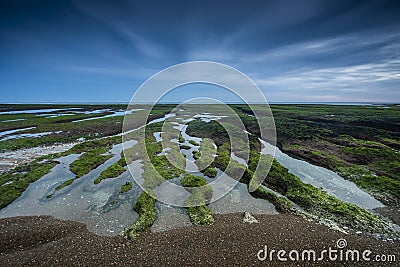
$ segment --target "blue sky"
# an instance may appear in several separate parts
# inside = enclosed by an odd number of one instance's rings
[[[137,1],[119,0],[114,1],[18,0],[2,0],[0,4],[0,74],[1,102],[128,102],[137,87],[153,74],[171,65],[194,60],[216,61],[234,67],[243,72],[256,82],[270,102],[400,102],[400,1],[369,1],[310,0],[300,1]],[[208,95],[206,87],[188,86],[186,92],[171,94],[174,100],[181,101],[193,96]],[[216,89],[210,86],[210,93]]]

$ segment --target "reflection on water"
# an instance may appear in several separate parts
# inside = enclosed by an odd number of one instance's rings
[[[218,200],[208,205],[213,213],[219,214],[240,213],[247,211],[253,214],[278,214],[273,204],[263,199],[258,199],[253,197],[249,194],[248,189],[246,185],[241,183],[237,183],[235,187],[229,192],[224,196]]]
[[[264,141],[260,140],[264,146],[262,153],[265,154],[270,154],[273,150],[275,153],[275,159],[283,166],[287,168],[289,172],[299,177],[304,182],[312,185],[317,188],[321,188],[330,194],[343,201],[354,204],[363,208],[372,209],[385,206],[382,203],[356,186],[353,182],[346,180],[334,172],[322,167],[316,166],[302,160],[295,159],[284,153],[278,148],[276,148]]]
[[[191,149],[181,149],[181,153],[186,156],[186,172],[205,178],[212,189],[213,194],[209,207],[214,214],[242,213],[246,211],[256,214],[278,214],[273,204],[263,199],[259,199],[252,197],[249,193],[246,185],[238,182],[217,168],[218,173],[216,178],[209,178],[199,171],[193,157],[193,151],[198,151],[199,147],[188,142],[192,140],[199,143],[203,139],[191,136],[186,133],[187,125],[182,124],[174,121],[174,128],[181,131],[182,136],[185,140],[182,144],[189,146]],[[156,206],[157,214],[157,220],[150,230],[157,232],[192,225],[184,208],[169,205],[157,202]],[[186,199],[190,197],[190,193],[175,186],[180,184],[180,177],[166,181],[162,184],[153,190],[158,196],[162,194],[164,201],[171,203],[177,203],[182,206]],[[196,115],[197,118],[207,120],[219,119],[219,116],[203,115]],[[233,159],[238,161],[239,163],[247,165],[244,159],[240,158],[233,154]],[[163,141],[159,132],[154,134],[157,141]],[[187,123],[193,119],[181,120]],[[171,142],[179,143],[176,139]]]
[[[237,161],[238,163],[246,166],[246,167],[248,166],[246,160],[237,156],[234,152],[231,152],[231,157],[232,159]]]
[[[185,209],[180,207],[176,207],[164,204],[165,203],[156,202],[156,208],[157,218],[151,229],[152,232],[160,232],[178,228],[192,225],[190,221],[189,217]]]
[[[7,136],[0,140],[2,140],[2,141],[15,139],[26,138],[36,138],[41,137],[52,134],[59,134],[63,132],[64,131],[56,131],[54,132],[49,132],[31,133],[24,133],[8,136]],[[30,127],[30,128],[23,129],[26,130],[31,129],[36,127]]]
[[[26,216],[35,215],[51,215],[57,218],[62,219],[73,220],[85,223],[90,231],[100,235],[113,235],[117,234],[132,223],[139,216],[131,209],[141,191],[139,187],[135,185],[129,193],[121,194],[118,193],[122,184],[128,181],[133,181],[128,171],[117,178],[104,180],[98,185],[93,184],[93,180],[104,170],[109,166],[119,160],[122,149],[122,144],[114,146],[110,151],[113,155],[113,157],[97,168],[89,173],[74,181],[71,185],[66,187],[55,193],[53,197],[48,200],[46,196],[52,193],[56,186],[69,179],[74,178],[74,174],[69,171],[69,164],[75,160],[79,155],[75,154],[59,158],[60,163],[53,168],[51,172],[47,174],[37,181],[31,184],[25,191],[22,196],[0,211],[0,217]]]
[[[0,211],[0,217],[4,217],[36,215],[50,215],[62,219],[74,220],[85,223],[90,231],[102,235],[116,235],[137,219],[138,215],[132,208],[142,191],[132,178],[132,174],[138,182],[142,183],[143,167],[141,161],[135,161],[129,164],[130,172],[126,171],[117,178],[103,180],[100,184],[96,185],[92,182],[106,168],[120,159],[123,145],[118,143],[109,152],[114,156],[103,164],[89,173],[76,180],[70,185],[55,193],[52,198],[46,199],[47,195],[53,193],[56,186],[69,179],[74,178],[74,174],[69,171],[69,164],[78,158],[77,154],[70,155],[57,159],[60,163],[53,168],[51,172],[29,186],[22,196]],[[266,200],[253,198],[249,193],[246,185],[239,183],[218,169],[218,178],[210,178],[200,173],[193,157],[193,151],[197,151],[200,147],[190,144],[188,140],[193,140],[199,143],[202,139],[186,135],[186,125],[179,122],[187,122],[195,118],[186,114],[176,117],[175,113],[152,121],[147,124],[163,121],[168,118],[175,117],[174,128],[181,130],[182,135],[185,140],[184,144],[191,148],[187,150],[183,149],[180,151],[186,156],[186,171],[205,178],[213,190],[212,202],[209,206],[213,213],[221,214],[241,212],[247,211],[254,214],[277,214],[274,206]],[[353,183],[328,170],[288,156],[262,140],[264,147],[262,154],[275,154],[276,159],[292,173],[296,175],[303,181],[322,188],[339,199],[370,209],[383,206],[380,202],[361,190]],[[191,225],[190,221],[185,209],[164,204],[157,201],[156,205],[157,219],[151,228],[153,232],[163,231]],[[180,185],[179,177],[165,182],[154,189],[156,195],[162,194],[168,196],[172,202],[181,201],[181,205],[191,194],[185,190],[177,190],[176,185]],[[119,195],[120,186],[128,181],[133,182],[132,190]],[[217,120],[222,118],[203,113],[194,116],[205,121]],[[232,153],[231,158],[246,166],[245,161]],[[157,131],[154,135],[157,141],[162,141],[161,133]],[[169,148],[164,148],[162,154],[168,153]],[[128,146],[132,146],[137,142],[132,140]],[[172,142],[179,143],[175,138]]]
[[[27,114],[42,113],[46,113],[60,111],[64,111],[80,109],[82,108],[65,108],[63,109],[38,109],[26,110],[22,110],[4,111],[0,112],[0,115],[13,114]]]
[[[26,127],[28,128],[23,128],[11,130],[4,131],[0,132],[0,138],[4,136],[10,135],[15,133],[27,130],[35,129],[37,127]]]
[[[103,110],[98,110],[86,112],[83,114],[94,114],[106,112],[114,112],[111,114],[96,117],[92,117],[84,119],[76,120],[72,122],[78,122],[94,120],[106,118],[119,116],[123,116],[127,114],[131,114],[136,111],[145,110],[143,109],[132,109],[126,112],[125,110],[112,111],[111,109],[107,109]]]

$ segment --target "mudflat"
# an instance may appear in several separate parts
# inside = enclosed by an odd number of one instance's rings
[[[0,219],[0,261],[3,266],[24,266],[28,265],[43,266],[159,266],[197,265],[208,266],[214,265],[229,266],[260,266],[271,265],[269,258],[264,261],[258,260],[257,253],[266,246],[271,250],[302,251],[307,249],[316,250],[318,259],[320,251],[330,248],[337,249],[337,241],[343,237],[347,242],[347,246],[341,250],[355,249],[361,252],[367,249],[371,251],[370,258],[380,255],[391,255],[398,254],[400,245],[398,241],[393,242],[381,241],[363,236],[345,234],[316,223],[308,221],[298,216],[286,214],[272,215],[256,215],[257,223],[242,223],[243,214],[229,214],[225,215],[215,215],[214,225],[202,227],[185,227],[164,232],[154,233],[147,232],[137,239],[130,241],[118,236],[113,237],[97,236],[87,230],[84,224],[70,221],[58,220],[48,216],[20,217]],[[342,264],[358,265],[394,266],[395,262],[351,262],[329,261],[326,254],[325,260],[313,263],[322,266],[326,266]],[[307,261],[294,261],[280,262],[274,253],[272,265],[298,266],[311,263]]]

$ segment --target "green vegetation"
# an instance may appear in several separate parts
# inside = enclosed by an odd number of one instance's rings
[[[109,150],[108,149],[108,148],[99,147],[101,148],[96,148],[88,152],[86,152],[82,155],[76,160],[70,164],[70,168],[71,172],[75,174],[77,178],[78,178],[88,173],[92,170],[96,168],[112,157],[112,155],[101,155],[104,153]]]
[[[55,190],[58,191],[67,186],[72,184],[75,179],[73,178],[74,179],[70,179],[65,181],[61,184],[56,187]]]
[[[47,195],[46,198],[48,198],[48,199],[53,197],[56,191],[58,191],[65,187],[66,187],[72,184],[77,178],[74,178],[67,180],[62,183],[56,187],[55,188],[53,192],[53,193]]]
[[[28,119],[23,121],[17,121],[18,126],[12,127],[10,124],[9,127],[14,129],[30,127],[34,127],[36,128],[24,131],[24,133],[33,133],[50,132],[52,133],[39,138],[35,137],[20,138],[0,141],[0,151],[6,151],[54,144],[75,142],[81,138],[88,140],[104,137],[117,134],[121,132],[121,128],[123,116],[103,118],[90,121],[72,122],[71,121],[83,118],[85,117],[72,115],[73,116],[64,116],[68,118],[64,121],[60,121],[61,117],[53,118],[48,118],[40,116],[32,116]],[[73,123],[73,127],[71,127],[71,123]]]
[[[255,191],[251,193],[252,196],[268,200],[269,201],[274,205],[277,211],[282,212],[296,212],[296,210],[288,199],[281,197],[278,196],[274,193],[270,191],[266,190],[260,186]]]
[[[156,200],[153,192],[148,193],[144,192],[139,196],[133,209],[139,214],[139,217],[131,226],[124,230],[123,236],[129,239],[134,239],[138,237],[142,233],[152,226],[156,219],[155,202]]]
[[[66,152],[62,154],[65,154],[63,155],[74,154],[78,154],[84,152],[92,151],[98,149],[99,149],[97,152],[105,151],[102,153],[104,153],[113,147],[111,146],[115,144],[121,143],[122,140],[120,136],[114,136],[116,137],[111,137],[93,140],[91,140],[76,144],[76,145]],[[99,150],[102,149],[104,150]]]
[[[304,159],[310,162],[330,169],[349,179],[387,205],[396,207],[400,202],[399,187],[400,159],[399,155],[400,143],[400,127],[398,121],[400,114],[400,107],[396,105],[388,105],[388,109],[377,106],[342,106],[320,105],[272,105],[272,109],[276,123],[278,143],[283,151]],[[246,125],[250,130],[252,122]]]
[[[213,224],[214,220],[212,213],[209,208],[205,205],[202,205],[198,206],[186,207],[191,222],[195,225],[209,225]]]
[[[0,151],[5,151],[47,145],[75,142],[80,139],[91,140],[119,134],[122,129],[122,123],[124,116],[102,117],[106,115],[112,115],[114,112],[126,109],[126,105],[56,105],[52,104],[46,105],[8,105],[0,104],[0,111],[32,109],[58,109],[77,108],[77,110],[64,110],[48,112],[44,112],[47,116],[36,116],[39,114],[0,114],[0,121],[7,121],[0,124],[0,131],[36,127],[24,132],[31,133],[35,133],[50,132],[51,134],[36,138],[32,137],[7,140],[0,141]],[[172,109],[173,105],[156,105],[147,120],[151,120],[162,117]],[[135,116],[141,116],[145,117],[150,106],[146,105],[142,105],[137,107],[148,110],[136,111]],[[131,122],[134,127],[140,127],[147,121],[139,119]],[[93,120],[77,121],[84,119],[95,118],[99,117]],[[89,113],[100,110],[102,112]],[[78,110],[83,113],[77,113]]]
[[[241,178],[240,174],[241,175],[245,173],[246,171],[246,166],[242,164],[240,164],[236,161],[231,159],[230,144],[228,143],[224,143],[223,145],[219,146],[217,151],[218,151],[216,159],[212,165],[224,171],[231,177],[235,179],[240,180]],[[229,169],[228,167],[227,169],[228,165],[229,163]]]
[[[53,167],[59,163],[52,160],[46,159],[50,157],[43,157],[35,160],[31,162],[17,167],[7,172],[0,174],[0,208],[3,208],[16,199],[22,194],[29,185],[39,179],[44,175],[50,172]]]
[[[80,137],[72,138],[60,138],[54,135],[48,135],[38,138],[23,138],[15,139],[0,141],[0,151],[9,151],[27,148],[40,146],[53,144],[56,143],[64,143],[73,142]]]
[[[152,163],[152,164],[159,174],[166,180],[174,178],[179,176],[183,171],[173,166],[168,160],[166,156],[157,156],[151,159]]]
[[[303,183],[300,179],[292,174],[275,160],[274,161],[267,178],[264,182],[266,186],[283,195],[303,208],[308,212],[319,218],[331,219],[340,225],[350,227],[367,232],[374,233],[376,232],[381,233],[390,232],[389,226],[387,222],[375,215],[355,205],[341,201],[321,190],[314,187],[312,185]]]
[[[76,175],[75,178],[70,179],[57,186],[54,191],[54,192],[46,196],[46,198],[51,198],[56,192],[65,187],[70,185],[78,178],[88,173],[102,164],[107,160],[113,156],[111,155],[101,155],[107,152],[111,148],[114,143],[120,142],[120,138],[111,137],[113,138],[106,138],[97,140],[93,140],[80,143],[76,145],[66,152],[59,154],[63,156],[75,153],[80,153],[83,151],[87,151],[76,160],[70,164],[70,170]],[[111,176],[117,174],[117,171],[120,171],[119,166],[120,167],[125,170],[122,166],[126,165],[125,159],[121,158],[115,165],[118,165],[119,167],[111,165],[97,177],[94,181],[95,185],[101,182],[101,180],[108,178],[112,178]]]
[[[169,157],[173,158],[176,164],[182,167],[178,168],[171,164],[165,155],[157,156],[162,150],[161,142],[156,142],[156,140],[152,133],[152,130],[157,131],[159,130],[160,125],[155,125],[158,123],[153,123],[149,129],[146,128],[146,136],[145,140],[141,140],[131,148],[124,151],[125,155],[129,162],[137,160],[143,161],[143,171],[142,177],[144,181],[143,187],[150,190],[164,182],[166,180],[177,177],[184,172],[181,170],[184,169],[185,159],[178,149],[172,149],[168,151]]]
[[[124,193],[132,189],[132,183],[130,182],[126,182],[126,183],[122,185],[120,191],[119,190],[120,195],[122,193]]]
[[[356,184],[390,207],[397,207],[400,203],[400,126],[399,122],[400,106],[390,104],[386,109],[379,106],[287,105],[271,105],[276,124],[278,146],[286,153],[332,170]],[[252,195],[271,201],[279,211],[293,211],[289,199],[317,217],[333,220],[340,225],[371,232],[385,232],[388,226],[379,218],[364,210],[353,205],[342,202],[320,190],[302,182],[275,161],[272,162],[272,168],[263,184],[287,198],[284,198],[257,185],[267,171],[272,159],[259,154],[261,146],[257,139],[260,135],[260,129],[249,107],[245,105],[231,105],[243,122],[250,135],[250,155],[248,168],[231,159],[231,141],[225,129],[216,121],[204,122],[198,119],[188,123],[187,134],[203,138],[198,151],[192,151],[197,164],[204,174],[210,177],[215,176],[218,168],[224,171],[230,161],[232,166],[229,175],[244,172],[241,181],[257,189]],[[65,153],[44,157],[4,173],[0,174],[0,207],[4,207],[21,195],[28,185],[50,171],[57,163],[52,159],[74,153],[84,153],[69,167],[76,177],[57,186],[54,192],[72,183],[75,179],[84,175],[105,162],[112,155],[104,155],[113,145],[121,142],[121,136],[108,137],[121,132],[123,116],[119,116],[78,122],[71,121],[110,114],[125,106],[101,105],[58,105],[1,105],[0,109],[6,111],[12,109],[63,108],[78,107],[85,111],[108,108],[112,109],[96,114],[76,114],[71,111],[62,111],[70,115],[49,117],[37,116],[33,114],[0,114],[0,131],[36,127],[25,132],[29,133],[54,132],[40,138],[24,138],[0,141],[0,151],[5,151],[36,146],[72,142],[84,137],[85,142],[81,142]],[[152,189],[166,180],[178,177],[184,172],[170,164],[165,156],[157,156],[162,150],[161,143],[155,141],[153,133],[162,131],[162,123],[154,123],[146,127],[146,138],[127,151],[129,161],[142,159],[144,166],[143,178],[145,189]],[[212,215],[207,206],[207,201],[212,195],[211,188],[200,179],[186,176],[181,180],[192,194],[186,202],[189,215],[194,224],[200,225],[212,223]],[[126,163],[121,161],[111,165],[95,179],[93,183],[99,183],[104,179],[119,176],[125,169]],[[172,110],[173,105],[156,105],[152,111],[149,120],[160,118]],[[139,233],[153,223],[151,216],[140,217],[132,232]],[[167,152],[180,166],[185,164],[184,158],[177,147]],[[185,143],[183,136],[179,133],[179,142],[182,149],[191,149]],[[240,140],[234,139],[235,146],[246,150]],[[263,106],[256,106],[257,111],[267,115]],[[131,122],[138,127],[143,125],[144,121],[139,120]],[[235,149],[234,154],[240,157],[240,152]],[[196,142],[190,141],[190,145],[199,146]],[[258,160],[261,164],[259,168],[255,171]],[[149,154],[149,160],[145,159],[144,153]],[[57,111],[50,113],[57,115]]]
[[[228,166],[228,165],[231,160],[230,144],[229,143],[225,143],[222,145],[217,147],[217,155],[216,159],[213,164],[216,167],[220,169],[225,171],[225,170]]]
[[[32,127],[36,128],[25,131],[29,133],[52,132],[55,133],[37,138],[23,138],[0,141],[0,151],[13,150],[24,148],[70,142],[75,142],[79,139],[89,140],[77,144],[73,148],[66,152],[42,157],[28,164],[25,164],[7,172],[0,174],[0,207],[4,207],[20,196],[25,189],[33,182],[37,180],[50,171],[57,163],[51,159],[75,153],[84,153],[78,160],[71,164],[71,170],[79,177],[89,172],[106,161],[112,155],[100,155],[109,150],[113,144],[121,143],[121,137],[117,136],[102,138],[103,137],[121,133],[122,120],[123,116],[118,116],[78,122],[71,122],[77,120],[103,116],[112,114],[115,110],[125,109],[124,105],[91,105],[87,106],[81,105],[1,105],[0,110],[5,111],[12,110],[66,108],[78,108],[82,111],[90,111],[110,108],[110,111],[94,114],[76,114],[72,111],[64,111],[44,112],[49,116],[38,116],[35,114],[6,114],[0,115],[0,120],[5,122],[0,125],[0,131]],[[158,106],[149,119],[152,119],[164,116],[166,111],[164,106],[162,111]],[[58,190],[72,183],[73,179],[57,187]],[[67,115],[58,116],[58,113],[66,113]],[[55,193],[47,195],[48,199]],[[122,170],[119,168],[112,170],[117,171]],[[120,166],[126,166],[121,163]]]
[[[165,155],[157,156],[162,150],[161,142],[156,142],[155,137],[150,133],[146,135],[145,145],[140,143],[135,146],[135,149],[139,159],[144,159],[142,155],[144,147],[144,145],[150,160],[150,162],[146,161],[143,162],[144,166],[144,171],[142,175],[144,182],[143,186],[147,189],[151,189],[150,190],[159,185],[166,180],[174,178],[178,176],[183,173],[184,166],[185,160],[181,153],[172,149],[168,152],[170,157],[174,158],[176,163],[182,168],[178,168],[171,164]],[[128,153],[128,158],[130,157]]]
[[[185,140],[180,132],[179,137],[179,143],[184,143],[185,141]]]
[[[189,143],[193,145],[194,146],[199,146],[200,144],[193,140],[189,140]]]
[[[389,207],[397,209],[400,203],[400,156],[400,125],[398,119],[400,115],[400,105],[389,105],[385,108],[378,106],[344,106],[322,105],[271,105],[272,110],[276,124],[277,136],[277,143],[281,150],[288,154],[334,171],[346,179],[350,180]],[[247,131],[256,136],[260,136],[260,131],[254,118],[245,114],[253,114],[249,108],[241,105],[231,105],[238,112],[245,125]],[[389,215],[395,219],[396,215]]]
[[[314,159],[318,162],[322,163],[323,162],[325,166],[329,166],[331,169],[336,167],[337,166],[344,166],[345,163],[340,159],[336,156],[323,151],[317,150],[309,152],[311,153],[310,158]]]
[[[99,184],[102,180],[110,178],[115,178],[117,177],[126,171],[127,170],[123,167],[125,163],[125,159],[123,158],[122,157],[119,161],[111,165],[106,169],[94,180],[94,184]]]
[[[296,212],[296,210],[288,199],[278,196],[274,193],[265,189],[260,185],[261,181],[260,177],[265,177],[268,173],[270,169],[265,167],[272,165],[273,158],[268,155],[262,155],[258,153],[254,150],[252,150],[251,153],[248,168],[245,174],[249,180],[245,180],[247,181],[249,190],[256,188],[251,194],[253,196],[259,198],[265,199],[271,202],[275,207],[277,211],[282,212]],[[258,164],[262,167],[255,172]]]
[[[226,131],[218,122],[212,121],[207,123],[200,120],[195,120],[188,123],[187,131],[190,135],[203,138],[203,139],[200,145],[200,150],[201,156],[196,162],[200,170],[207,171],[208,176],[211,178],[216,171],[214,168],[218,168],[223,171],[224,171],[230,176],[235,179],[240,179],[240,174],[245,172],[246,167],[234,160],[231,160],[231,149],[228,135]],[[215,153],[217,155],[214,160]],[[227,168],[229,163],[229,170]]]
[[[146,162],[143,167],[144,171],[142,175],[142,177],[144,180],[143,186],[147,189],[152,189],[162,184],[165,180],[157,171],[151,163]]]
[[[207,185],[207,181],[203,178],[202,177],[189,174],[185,174],[183,178],[180,181],[183,187],[196,187],[205,186]]]
[[[287,169],[282,166],[275,160],[271,163],[272,157],[265,155],[260,155],[259,152],[261,147],[259,141],[254,138],[250,138],[250,146],[251,148],[248,168],[244,169],[244,174],[241,181],[246,183],[250,186],[256,186],[258,181],[262,181],[261,176],[268,174],[267,178],[264,181],[264,185],[287,198],[302,207],[304,210],[318,218],[332,220],[342,226],[345,226],[371,233],[383,233],[391,231],[388,224],[382,219],[363,209],[351,204],[346,203],[337,199],[323,191],[303,182],[297,177],[289,173]],[[210,128],[217,131],[220,140],[214,139],[217,146],[217,156],[212,165],[223,170],[227,167],[230,160],[230,147],[229,143],[220,141],[225,139],[221,131],[216,125]],[[284,211],[293,211],[292,205],[287,199],[277,196],[259,186],[253,194],[254,196],[264,198],[270,201],[276,206],[277,210]],[[206,124],[199,121],[193,121],[193,124],[189,124],[188,130],[192,136],[205,137],[212,136],[215,134]],[[337,164],[344,165],[340,159],[325,152],[314,151],[309,154],[325,159],[333,164]],[[233,160],[233,173],[237,172],[246,168]],[[296,146],[290,145],[295,149],[302,149],[302,146]],[[268,166],[272,163],[271,169],[268,173]],[[260,160],[260,168],[256,169],[257,165]]]
[[[197,160],[200,158],[201,154],[201,152],[199,151],[194,150],[192,153],[193,155],[193,157],[196,161]]]
[[[370,193],[378,199],[389,205],[395,205],[400,202],[400,175],[400,160],[398,156],[398,151],[381,143],[370,141],[352,138],[347,135],[341,135],[339,139],[335,139],[335,142],[341,144],[333,144],[326,141],[322,144],[329,149],[330,153],[320,150],[324,148],[315,149],[310,146],[298,147],[290,147],[289,152],[296,155],[302,155],[309,161],[315,164],[323,166],[336,172],[343,177],[357,184],[357,185]]]
[[[378,177],[373,171],[368,170],[368,166],[356,165],[350,165],[352,166],[335,167],[336,172],[344,178],[354,182],[361,188],[362,188],[378,198],[385,202],[394,203],[398,202],[400,198],[400,181],[391,178],[383,175]]]
[[[191,136],[213,139],[217,146],[223,145],[221,144],[225,143],[229,143],[229,139],[228,135],[226,131],[218,122],[214,121],[212,121],[207,123],[198,119],[192,121],[187,124],[188,126],[186,132]],[[203,139],[201,143],[205,142],[204,141]]]
[[[191,196],[185,201],[185,205],[191,222],[195,225],[211,225],[214,221],[213,216],[211,210],[207,207],[206,203],[211,199],[212,195],[212,189],[207,183],[205,179],[201,177],[189,174],[185,174],[181,180],[181,184],[187,188],[191,193]]]
[[[92,157],[86,158],[84,162],[77,160],[75,164],[75,172],[81,174],[90,171],[91,168],[96,167],[102,163],[92,161],[89,162],[90,159],[94,159],[96,154],[106,152],[115,143],[120,142],[121,138],[120,137],[116,138],[112,138],[108,138],[83,142],[76,145],[66,152],[41,157],[35,160],[30,163],[19,166],[14,169],[0,175],[0,182],[3,186],[0,186],[0,207],[4,207],[20,196],[25,189],[29,186],[29,184],[39,179],[44,175],[50,172],[50,170],[58,163],[51,159],[53,159],[75,153],[80,153],[87,150]],[[71,184],[76,179],[69,179],[55,188],[55,192]],[[45,196],[50,199],[54,193]],[[84,170],[80,170],[81,166]],[[108,158],[109,156],[104,156]]]
[[[200,145],[200,149],[201,150],[196,153],[196,165],[197,163],[199,170],[203,170],[211,164],[213,163],[214,159],[214,155],[217,152],[215,147],[214,144],[211,139],[206,138],[204,139],[203,139]]]
[[[212,167],[207,167],[204,171],[204,175],[205,175],[211,178],[215,178],[217,174],[218,173],[216,169]]]
[[[192,148],[191,147],[187,145],[181,144],[180,147],[182,149],[188,150]]]

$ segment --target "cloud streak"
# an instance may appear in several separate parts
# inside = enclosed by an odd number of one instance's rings
[[[257,79],[256,82],[263,88],[267,95],[273,91],[283,91],[287,93],[279,93],[280,101],[284,101],[285,96],[292,101],[301,101],[301,99],[312,99],[312,101],[325,101],[328,99],[331,101],[338,101],[359,102],[368,101],[375,102],[380,101],[384,102],[396,102],[399,96],[399,90],[393,90],[392,86],[400,84],[400,74],[398,70],[400,67],[400,59],[394,59],[378,63],[374,63],[334,68],[327,68],[294,73],[277,76],[266,79]],[[294,98],[293,92],[297,92]],[[392,101],[388,97],[392,97]]]
[[[193,60],[215,61],[233,66],[255,80],[270,101],[400,101],[400,22],[397,17],[400,11],[400,4],[387,0],[349,1],[327,0],[323,2],[315,0],[297,1],[250,1],[235,3],[228,1],[153,1],[149,2],[121,0],[111,1],[55,1],[34,3],[28,0],[20,0],[17,5],[14,1],[3,1],[0,5],[0,71],[3,102],[20,102],[22,96],[31,95],[43,101],[80,101],[82,97],[96,101],[103,99],[110,101],[129,101],[132,91],[154,73],[172,65]],[[200,89],[193,88],[193,96]]]

